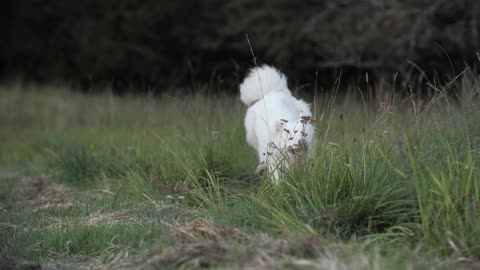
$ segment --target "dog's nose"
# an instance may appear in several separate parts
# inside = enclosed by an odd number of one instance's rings
[[[298,144],[298,148],[302,149],[306,149],[308,146],[308,145],[305,139],[300,139],[302,140],[299,140]]]
[[[289,146],[287,150],[292,154],[297,155],[303,155],[307,150],[308,152],[308,145],[306,141],[307,140],[301,139],[303,140],[300,140],[295,144],[293,146]]]
[[[303,154],[301,155],[305,155],[308,150],[308,145],[306,140],[303,139],[298,142],[297,151],[301,153]]]

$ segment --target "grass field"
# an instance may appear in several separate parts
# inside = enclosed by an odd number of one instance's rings
[[[78,94],[59,86],[34,86],[16,82],[0,85],[0,269],[40,267],[47,269],[165,269],[172,268],[289,269],[479,269],[480,241],[480,80],[469,73],[445,86],[430,86],[437,94],[427,99],[386,95],[381,101],[355,91],[343,97],[315,95],[315,115],[317,130],[312,157],[306,170],[294,169],[286,175],[279,185],[273,185],[269,179],[255,175],[256,154],[245,142],[243,118],[246,109],[237,97],[200,95],[147,97]],[[452,98],[454,88],[458,95]]]

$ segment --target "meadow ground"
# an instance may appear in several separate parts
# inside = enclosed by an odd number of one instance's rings
[[[99,95],[82,95],[57,86],[34,86],[12,81],[0,87],[0,269],[160,269],[176,268],[281,269],[479,269],[480,245],[480,84],[478,78],[468,73],[446,86],[431,87],[437,94],[427,99],[386,95],[381,99],[373,99],[356,91],[341,97],[319,95],[315,97],[315,115],[317,131],[312,157],[306,169],[295,168],[277,185],[255,174],[256,154],[245,142],[243,119],[246,109],[237,97],[196,95],[151,97]],[[452,97],[453,88],[458,94]]]

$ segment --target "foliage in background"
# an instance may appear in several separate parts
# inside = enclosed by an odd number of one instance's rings
[[[453,1],[405,0],[360,1],[350,0],[322,1],[255,1],[247,0],[228,2],[215,0],[171,2],[165,1],[98,1],[6,0],[0,4],[3,35],[0,45],[0,76],[11,76],[19,73],[29,79],[71,81],[85,89],[94,90],[97,83],[112,84],[115,89],[161,92],[173,85],[191,86],[199,81],[205,84],[215,82],[211,87],[220,85],[222,91],[232,90],[246,69],[253,65],[245,34],[249,34],[255,52],[260,61],[272,63],[283,69],[296,84],[313,81],[318,69],[322,84],[330,86],[342,70],[344,78],[353,79],[364,78],[366,70],[376,77],[390,77],[393,71],[398,71],[407,81],[414,62],[431,76],[436,75],[443,81],[449,80],[463,68],[465,63],[472,63],[480,43],[480,3],[472,0]]]

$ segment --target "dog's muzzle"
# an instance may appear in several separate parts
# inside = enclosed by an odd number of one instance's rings
[[[305,156],[308,150],[308,145],[306,141],[306,140],[301,139],[298,143],[287,147],[287,151],[291,154],[297,156]]]

